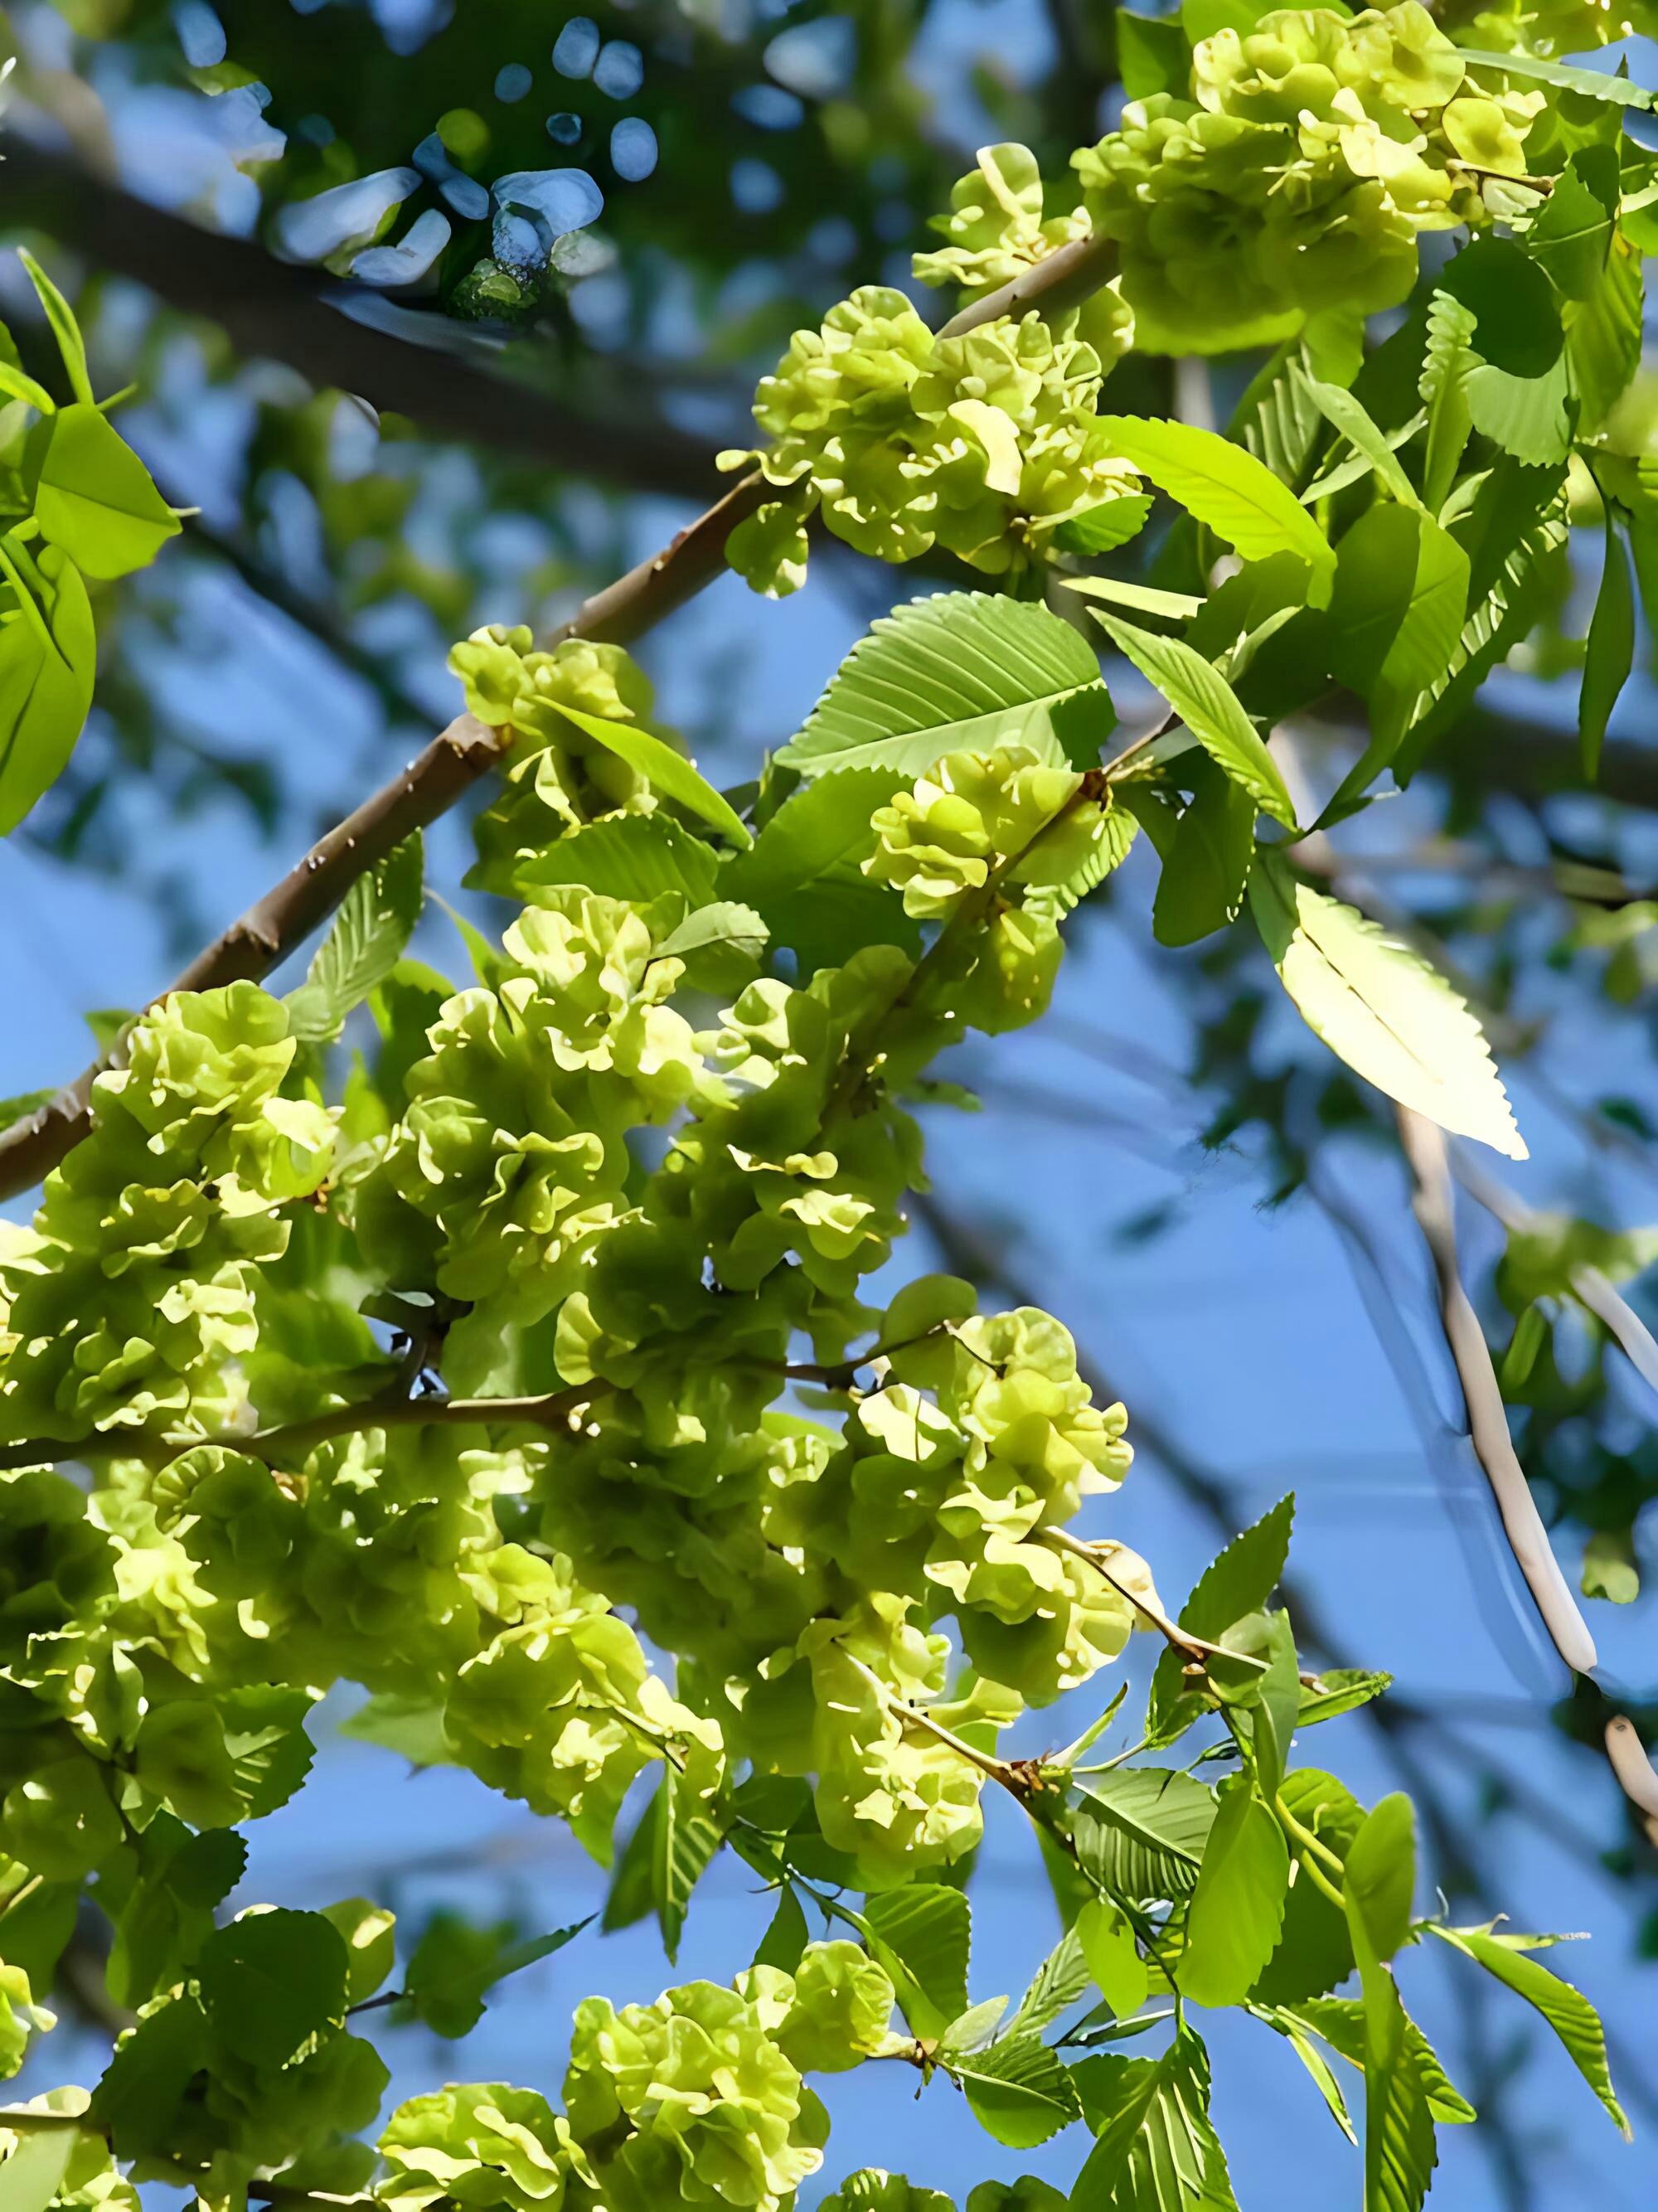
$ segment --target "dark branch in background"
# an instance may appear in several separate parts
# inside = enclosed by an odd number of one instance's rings
[[[452,351],[426,349],[342,312],[327,296],[346,288],[275,260],[259,244],[203,229],[94,174],[77,160],[4,133],[4,220],[9,226],[37,225],[64,239],[100,265],[137,281],[177,311],[218,324],[242,355],[282,361],[319,386],[359,394],[379,410],[406,416],[434,436],[497,449],[622,489],[692,498],[705,497],[713,477],[713,454],[701,441],[663,424],[605,419],[579,411],[516,378],[500,374]]]
[[[1431,762],[1431,774],[1476,789],[1510,792],[1533,800],[1584,788],[1575,731],[1545,719],[1496,711],[1476,703],[1468,708],[1436,747]],[[1599,797],[1644,811],[1658,811],[1658,748],[1628,738],[1608,738],[1604,745],[1595,790]],[[1351,738],[1356,751],[1363,744],[1362,710],[1356,703],[1350,720],[1339,708],[1310,708],[1297,718],[1299,726],[1315,726],[1324,735]]]
[[[194,958],[168,988],[170,991],[198,991],[264,975],[331,912],[352,882],[413,833],[444,813],[501,757],[501,735],[464,714],[449,725],[394,781],[384,787],[316,844],[291,872]],[[47,1104],[0,1133],[0,1197],[9,1197],[40,1180],[89,1131],[92,1084],[111,1060],[96,1060]]]
[[[250,592],[314,641],[344,669],[370,688],[392,718],[429,724],[430,709],[403,689],[386,670],[383,660],[331,620],[325,608],[258,558],[240,540],[206,524],[197,514],[185,520],[185,540],[229,568]],[[179,488],[163,480],[159,484],[164,496],[182,507],[188,502],[173,495]]]

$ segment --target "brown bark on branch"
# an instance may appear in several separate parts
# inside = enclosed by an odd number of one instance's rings
[[[169,987],[169,991],[197,991],[264,976],[333,910],[354,881],[410,835],[441,815],[498,759],[503,744],[501,734],[464,714],[439,735],[408,768],[321,839],[288,874],[192,959]],[[0,1133],[0,1199],[10,1197],[38,1182],[88,1132],[92,1083],[112,1060],[101,1057],[46,1104]]]
[[[1021,317],[1035,307],[1053,313],[1078,305],[1106,283],[1115,272],[1117,249],[1115,240],[1095,234],[1060,248],[1008,283],[967,306],[941,327],[939,337],[956,337],[1004,316]]]

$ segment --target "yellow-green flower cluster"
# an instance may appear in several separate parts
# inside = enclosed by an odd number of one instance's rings
[[[1029,148],[1005,142],[979,149],[975,167],[953,185],[949,213],[932,219],[928,227],[948,240],[946,246],[915,255],[914,267],[916,278],[931,285],[956,284],[969,299],[1011,282],[1059,248],[1087,235],[1090,223],[1080,205],[1045,217],[1045,188],[1039,165]]]
[[[0,1435],[74,1438],[94,1426],[217,1425],[234,1418],[240,1393],[234,1363],[257,1343],[252,1292],[257,1270],[284,1252],[289,1231],[282,1208],[314,1193],[329,1171],[334,1144],[332,1117],[318,1103],[282,1094],[296,1051],[282,1004],[242,981],[216,991],[174,994],[136,1024],[124,1067],[101,1074],[93,1087],[94,1131],[49,1177],[33,1232],[11,1232],[0,1251],[0,1296],[10,1308],[0,1343]]]
[[[1619,42],[1631,36],[1652,36],[1654,23],[1651,9],[1640,0],[1501,0],[1496,6],[1481,5],[1481,0],[1457,0],[1440,11],[1440,21],[1458,42],[1474,50],[1507,52],[1519,50],[1539,58],[1560,58]]]
[[[894,1303],[872,1389],[841,1434],[776,1408],[792,1348],[805,1337],[831,1373],[875,1322],[859,1287],[889,1258],[922,1151],[904,1096],[965,1027],[1026,1020],[1045,999],[1060,945],[1053,918],[1010,904],[919,969],[910,951],[877,942],[798,982],[759,975],[698,1031],[675,1003],[685,970],[662,946],[688,895],[627,899],[550,885],[483,964],[490,981],[439,1003],[424,1055],[400,1067],[401,1111],[368,1127],[304,1226],[317,1314],[294,1334],[284,1258],[294,1209],[318,1192],[335,1139],[330,1115],[281,1090],[295,1071],[283,1007],[253,988],[173,1002],[136,1032],[129,1068],[100,1083],[92,1136],[55,1181],[16,1263],[3,1406],[9,1434],[50,1433],[34,1381],[59,1348],[38,1325],[97,1270],[161,1269],[185,1308],[234,1283],[239,1332],[164,1402],[149,1389],[144,1450],[101,1459],[90,1497],[46,1468],[0,1480],[0,1668],[46,1725],[8,1734],[0,1772],[0,1847],[46,1880],[79,1880],[111,1865],[134,1813],[214,1830],[284,1802],[307,1771],[306,1714],[342,1678],[421,1715],[426,1747],[572,1827],[603,1858],[625,1792],[653,1759],[713,1803],[730,1759],[812,1783],[824,1832],[875,1878],[961,1856],[980,1834],[980,1770],[912,1708],[980,1740],[1114,1656],[1127,1630],[1125,1604],[1042,1537],[1122,1462],[1121,1416],[1090,1407],[1067,1339],[1029,1316],[979,1323],[964,1285],[925,1287]],[[1032,898],[1087,865],[1105,817],[1071,772],[1021,749],[952,758],[880,811],[866,834],[872,875],[904,886],[912,911],[943,919],[994,869]],[[410,1373],[361,1322],[365,1285],[430,1337],[422,1348],[454,1398],[536,1397],[537,1419],[420,1421]],[[182,1235],[160,1250],[123,1243],[161,1164]],[[518,684],[527,659],[515,643],[483,655],[479,681]],[[681,1668],[671,1691],[617,1605]],[[950,1684],[950,1615],[981,1680]],[[136,1415],[117,1399],[106,1423],[117,1437]],[[334,1347],[308,1378],[306,1345]]]
[[[479,858],[468,883],[506,896],[524,897],[537,856],[568,830],[608,816],[653,811],[657,799],[647,779],[580,728],[560,710],[567,705],[597,718],[648,725],[654,696],[648,679],[622,647],[568,639],[550,650],[536,650],[529,627],[495,624],[479,629],[452,649],[448,664],[465,685],[467,710],[488,725],[513,732],[501,791],[474,824]]]
[[[1287,336],[1309,313],[1342,308],[1365,314],[1401,301],[1415,280],[1417,236],[1482,218],[1481,173],[1524,173],[1526,134],[1544,100],[1537,91],[1482,89],[1457,48],[1416,0],[1349,17],[1327,9],[1284,10],[1264,15],[1248,33],[1224,27],[1194,48],[1189,99],[1163,93],[1126,107],[1120,129],[1073,158],[1094,226],[1121,243],[1123,291],[1136,315],[1137,343],[1155,350],[1217,350]]]
[[[504,966],[495,989],[476,988],[449,1000],[428,1036],[434,1050],[408,1076],[409,1110],[355,1200],[357,1224],[370,1255],[398,1280],[426,1280],[459,1301],[503,1300],[517,1319],[536,1320],[573,1290],[587,1243],[616,1219],[630,1170],[627,1131],[667,1121],[689,1097],[702,1072],[689,1023],[666,1005],[683,970],[678,960],[660,956],[650,922],[629,902],[574,890],[547,893],[548,905],[525,912],[506,934]]]
[[[946,757],[908,790],[902,790],[872,817],[878,842],[863,864],[864,872],[902,891],[907,913],[921,919],[948,915],[966,892],[983,888],[993,869],[1008,885],[1060,885],[1070,881],[1108,841],[1106,811],[1097,802],[1078,803],[1079,777],[1074,770],[1042,761],[1029,748],[1013,744],[990,754],[959,753]]]
[[[739,2212],[781,2212],[820,2164],[829,2118],[802,2074],[850,2068],[884,2046],[895,1997],[881,1967],[850,1942],[810,1945],[793,1975],[768,1966],[751,1968],[730,1987],[701,1980],[671,1990],[652,2004],[617,2008],[595,1997],[577,2008],[562,2113],[537,2094],[499,2085],[455,2085],[404,2104],[380,2138],[386,2173],[376,2193],[398,2212],[418,2212],[440,2201],[519,2212],[659,2212],[675,2207],[739,2208]]]
[[[732,533],[726,556],[759,591],[793,590],[804,575],[805,520],[815,505],[830,532],[859,550],[892,562],[908,561],[938,544],[985,573],[1005,574],[1030,562],[1063,524],[1139,488],[1131,473],[1112,457],[1096,422],[1096,402],[1105,369],[1128,343],[1126,325],[1113,326],[1108,358],[1080,337],[1060,334],[1037,314],[991,322],[959,337],[936,340],[902,293],[867,286],[830,311],[819,330],[798,331],[778,369],[758,386],[754,418],[768,441],[759,452],[724,454],[722,466],[759,465],[768,483],[788,491]]]

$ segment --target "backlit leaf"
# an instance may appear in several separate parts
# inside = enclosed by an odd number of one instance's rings
[[[1279,769],[1243,707],[1218,671],[1181,640],[1160,637],[1094,610],[1096,617],[1121,652],[1162,694],[1174,711],[1227,776],[1242,787],[1260,809],[1287,828],[1295,826],[1294,807]]]
[[[1333,570],[1334,556],[1321,531],[1285,485],[1260,460],[1216,433],[1183,423],[1107,416],[1100,422],[1114,450],[1145,474],[1197,520],[1212,531],[1248,562],[1287,550],[1303,561],[1316,578]]]
[[[84,574],[101,580],[119,577],[147,566],[182,526],[160,494],[143,462],[95,406],[79,402],[57,412],[41,465],[35,512],[46,540],[60,546]]]
[[[950,753],[1022,744],[1056,766],[1066,757],[1052,726],[1054,706],[1100,679],[1097,663],[1087,642],[1067,623],[1040,605],[984,593],[945,593],[911,602],[876,622],[844,660],[798,736],[775,757],[810,777],[850,768],[886,768],[913,779]]]
[[[1383,1092],[1455,1133],[1476,1138],[1510,1158],[1527,1157],[1484,1036],[1465,1003],[1444,980],[1400,940],[1352,908],[1295,881],[1282,867],[1261,860],[1251,874],[1251,907],[1284,988],[1315,1033],[1346,1064]]]

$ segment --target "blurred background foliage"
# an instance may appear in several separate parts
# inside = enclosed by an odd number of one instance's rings
[[[31,0],[0,20],[18,65],[0,136],[0,235],[33,246],[76,301],[101,389],[137,385],[121,423],[189,522],[167,557],[99,608],[103,651],[93,722],[66,775],[0,859],[19,1015],[6,1027],[0,1090],[27,1091],[79,1065],[75,1025],[133,1003],[459,707],[446,647],[482,621],[554,623],[716,495],[715,451],[749,442],[748,397],[794,330],[861,282],[897,283],[978,143],[1023,139],[1054,178],[1119,110],[1117,11],[1100,0],[589,0],[584,12],[514,0]],[[1301,1627],[1321,1659],[1395,1665],[1371,1755],[1424,1801],[1438,1881],[1460,1900],[1582,1920],[1600,1938],[1587,1967],[1638,2124],[1658,2124],[1650,2036],[1658,1854],[1604,1772],[1595,1695],[1564,1698],[1499,1547],[1449,1381],[1388,1119],[1331,1060],[1292,1037],[1259,946],[1241,928],[1190,954],[1153,946],[1133,863],[1081,912],[1059,1005],[1015,1070],[961,1062],[986,1111],[938,1129],[934,1191],[917,1201],[937,1256],[1011,1302],[1028,1293],[1072,1316],[1108,1389],[1127,1396],[1145,1479],[1124,1529],[1176,1590],[1225,1533],[1295,1480],[1303,1492]],[[1581,793],[1570,721],[1601,532],[1587,477],[1531,635],[1462,720],[1432,773],[1304,856],[1428,945],[1479,1006],[1515,1086],[1533,1165],[1469,1197],[1468,1255],[1523,1460],[1569,1572],[1582,1577],[1610,1677],[1649,1745],[1658,1739],[1657,1343],[1611,1329],[1582,1271],[1622,1288],[1621,1315],[1644,1330],[1658,1218],[1658,764],[1650,658],[1625,696],[1596,794]],[[651,641],[643,656],[704,765],[735,781],[790,732],[858,629],[898,598],[950,576],[883,569],[827,547],[801,599],[772,610],[730,578]],[[1441,2030],[1505,2124],[1441,2185],[1463,2206],[1650,2203],[1629,2162],[1581,2163],[1526,2043],[1492,2045],[1476,2008]],[[471,1838],[465,1810],[428,1807],[419,1844],[341,1780],[331,1858],[493,1917],[534,1842]],[[1132,361],[1112,380],[1112,407],[1224,423],[1259,362]],[[1290,766],[1327,794],[1361,742],[1337,707],[1281,734]],[[51,356],[15,257],[0,254],[0,312],[35,374]],[[1658,374],[1643,374],[1615,429],[1622,453],[1658,455]],[[1276,2201],[1323,2204],[1317,2160]],[[463,872],[463,830],[450,824],[433,874]],[[427,922],[429,958],[458,963],[440,914]],[[1658,53],[1633,40],[1627,65],[1654,82]]]

